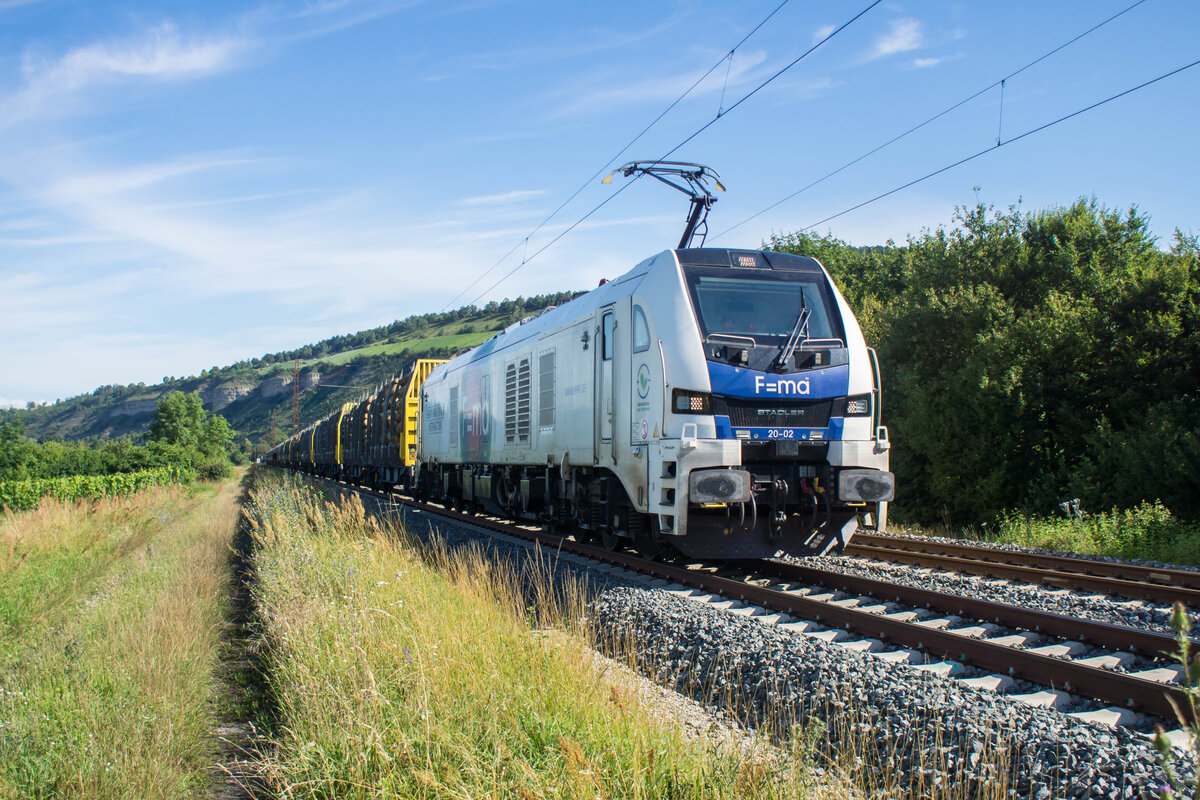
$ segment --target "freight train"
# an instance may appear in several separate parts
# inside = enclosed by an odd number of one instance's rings
[[[680,247],[645,259],[630,271],[569,302],[508,327],[478,347],[445,362],[423,360],[358,403],[348,404],[268,453],[267,462],[384,489],[396,488],[466,511],[480,511],[535,523],[612,548],[630,546],[644,553],[677,552],[691,558],[741,559],[829,553],[843,548],[861,523],[882,530],[896,481],[888,470],[889,440],[882,422],[879,366],[843,296],[817,259],[768,251]]]

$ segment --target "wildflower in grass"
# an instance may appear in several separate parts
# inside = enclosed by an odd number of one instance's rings
[[[1200,718],[1200,657],[1192,659],[1192,643],[1188,635],[1193,626],[1182,603],[1175,603],[1169,622],[1176,632],[1179,649],[1176,654],[1186,673],[1183,690],[1184,698],[1178,702],[1172,699],[1178,721],[1187,733],[1188,746],[1193,757],[1200,756],[1200,728],[1195,721]],[[1170,742],[1162,726],[1157,726],[1153,744],[1158,753],[1167,778],[1167,783],[1162,786],[1159,797],[1173,800],[1177,794],[1185,791],[1185,782],[1173,768],[1177,760]],[[1194,777],[1193,790],[1200,790],[1200,771]]]

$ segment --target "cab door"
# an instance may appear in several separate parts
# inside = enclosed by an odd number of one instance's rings
[[[617,323],[615,306],[609,305],[599,309],[598,340],[595,350],[597,362],[596,392],[594,406],[596,418],[596,463],[601,466],[613,463],[614,450],[612,444],[615,408],[614,397],[614,364],[616,353],[616,335]]]

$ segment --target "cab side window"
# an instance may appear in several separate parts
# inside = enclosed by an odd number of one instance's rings
[[[640,305],[634,305],[633,310],[633,343],[632,348],[634,353],[639,353],[648,350],[650,346],[650,338],[647,321],[644,312]]]
[[[615,325],[614,315],[610,312],[606,312],[603,317],[602,328],[602,356],[603,360],[611,360],[613,356]]]

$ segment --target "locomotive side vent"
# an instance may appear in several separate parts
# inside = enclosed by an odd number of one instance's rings
[[[528,447],[530,443],[531,391],[531,357],[525,356],[506,365],[505,418],[506,447]]]
[[[449,398],[450,434],[450,446],[453,448],[457,447],[459,435],[459,386],[450,387]],[[441,427],[439,424],[438,430],[440,433]]]
[[[555,423],[555,379],[556,351],[550,350],[539,355],[539,428],[545,430],[553,428]]]

